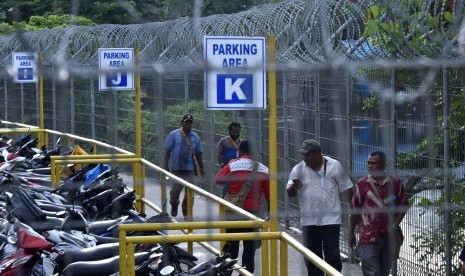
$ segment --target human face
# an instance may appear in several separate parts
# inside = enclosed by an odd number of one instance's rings
[[[241,129],[239,127],[233,126],[229,132],[230,137],[235,141],[240,137],[240,131]]]
[[[321,165],[322,159],[321,152],[319,151],[313,151],[303,154],[303,160],[307,166],[311,167],[313,168],[318,166]]]
[[[371,176],[372,175],[374,177],[383,177],[385,174],[385,165],[383,162],[383,161],[379,155],[375,155],[373,156],[369,155],[367,161],[367,170]]]
[[[182,122],[182,126],[183,130],[185,133],[189,133],[191,131],[193,123],[194,122],[189,120],[187,121]]]

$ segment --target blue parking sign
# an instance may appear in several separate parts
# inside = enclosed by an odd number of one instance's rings
[[[204,36],[204,52],[206,68],[204,72],[204,107],[208,110],[241,110],[266,109],[266,72],[265,37],[209,36]]]
[[[237,104],[252,103],[254,102],[253,83],[253,74],[217,74],[217,102],[220,104]]]
[[[99,48],[99,91],[114,90],[135,90],[135,62],[134,49],[130,48]]]
[[[34,76],[33,72],[33,68],[29,68],[28,67],[24,68],[18,68],[17,77],[18,75],[18,80],[33,80]]]

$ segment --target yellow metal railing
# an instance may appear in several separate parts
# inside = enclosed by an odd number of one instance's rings
[[[126,236],[127,231],[147,231],[170,230],[179,230],[188,228],[193,229],[237,228],[253,228],[259,225],[264,228],[262,223],[251,221],[210,221],[206,222],[163,223],[137,224],[123,224],[119,225],[120,259],[120,275],[135,275],[134,248],[134,244],[167,243],[193,242],[216,241],[225,241],[254,240],[258,239],[265,240],[280,240],[280,267],[279,269],[280,275],[288,275],[288,245],[294,248],[328,275],[341,276],[342,274],[304,246],[287,234],[280,232],[270,232],[230,233],[218,233],[181,235],[139,236]],[[262,256],[262,275],[269,275],[268,265]],[[261,247],[263,256],[267,256],[268,246],[266,243]],[[236,270],[243,275],[252,275],[243,268]]]

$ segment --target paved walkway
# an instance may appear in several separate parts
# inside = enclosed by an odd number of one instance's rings
[[[218,206],[215,202],[208,200],[201,196],[195,195],[194,201],[193,220],[196,221],[214,221],[218,220]],[[288,248],[288,275],[307,275],[306,267],[305,267],[302,255],[290,246]],[[152,202],[158,206],[162,205],[159,186],[153,179],[146,179],[146,197]],[[346,262],[343,262],[343,267],[342,274],[349,276],[351,275],[356,276],[362,275],[360,266]],[[194,244],[194,255],[201,261],[210,259],[213,255],[198,244]],[[284,231],[289,234],[297,240],[301,242],[302,238],[300,231],[290,230],[286,230],[283,225],[280,225],[280,231]],[[257,249],[255,257],[256,267],[255,275],[261,275],[261,251]],[[214,230],[196,230],[195,233],[219,233],[216,229]],[[148,207],[146,211],[148,217],[157,214]],[[175,219],[179,221],[184,221],[182,217],[182,213],[179,209],[179,214]],[[213,242],[211,243],[215,248],[219,248],[219,242]],[[127,179],[127,183],[132,183],[132,179]],[[240,264],[240,259],[241,253],[240,251],[238,264]]]

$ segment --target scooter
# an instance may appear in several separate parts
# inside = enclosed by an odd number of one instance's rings
[[[10,276],[25,275],[31,275],[34,265],[40,257],[40,252],[44,250],[52,250],[53,245],[35,231],[23,224],[17,223],[12,224],[6,220],[0,220],[0,229],[2,229],[2,233],[0,233],[0,251],[3,257],[0,262],[0,275]]]

